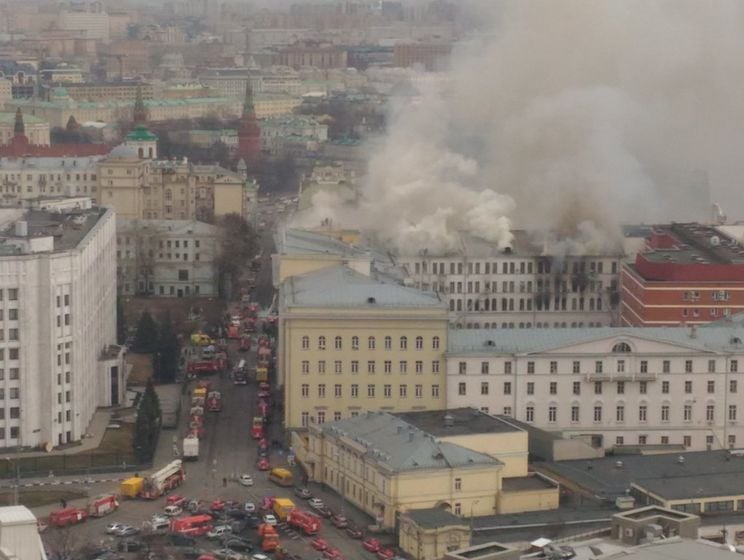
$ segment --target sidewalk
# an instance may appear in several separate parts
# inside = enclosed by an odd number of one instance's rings
[[[82,453],[93,450],[98,448],[104,436],[107,427],[111,422],[111,418],[113,413],[113,409],[104,409],[100,408],[96,410],[90,423],[85,437],[81,440],[79,445],[72,445],[59,449],[54,449],[50,452],[42,451],[20,451],[18,454],[22,457],[35,457],[61,455],[70,455]],[[15,455],[15,450],[10,453]]]

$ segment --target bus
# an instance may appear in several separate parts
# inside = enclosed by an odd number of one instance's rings
[[[292,472],[287,469],[283,468],[273,468],[269,474],[269,480],[280,486],[288,487],[293,485],[293,477]]]
[[[212,522],[212,517],[208,515],[196,515],[187,517],[172,519],[171,521],[170,530],[175,533],[192,536],[202,536],[211,531],[213,525]]]

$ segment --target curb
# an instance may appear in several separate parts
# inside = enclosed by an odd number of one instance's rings
[[[126,479],[123,478],[109,478],[105,479],[77,479],[61,481],[48,481],[28,483],[23,483],[18,486],[24,488],[50,486],[60,486],[73,485],[77,484],[82,485],[113,482],[120,482]],[[10,484],[6,485],[2,484],[0,487],[12,487],[16,485]]]

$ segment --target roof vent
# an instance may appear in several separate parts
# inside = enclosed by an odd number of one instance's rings
[[[372,297],[368,297],[367,299],[367,303],[371,305],[375,304],[376,302],[376,298]]]
[[[679,465],[683,465],[685,463],[685,459],[684,456],[680,455],[677,460],[677,462]]]
[[[454,418],[451,414],[447,413],[448,414],[445,414],[443,419],[445,427],[452,427],[454,424]]]

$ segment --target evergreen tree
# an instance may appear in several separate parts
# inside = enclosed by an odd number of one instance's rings
[[[149,380],[138,406],[135,427],[134,442],[135,454],[139,462],[145,462],[150,460],[154,454],[158,439],[160,424],[160,408],[159,399],[154,389],[153,382]]]
[[[180,351],[179,341],[172,322],[169,315],[165,319],[162,323],[158,339],[158,346],[155,367],[156,377],[160,383],[169,383],[175,381],[179,361]]]
[[[138,322],[136,335],[133,349],[137,352],[147,353],[151,353],[155,352],[157,348],[158,332],[157,326],[151,314],[147,311],[143,311]]]

